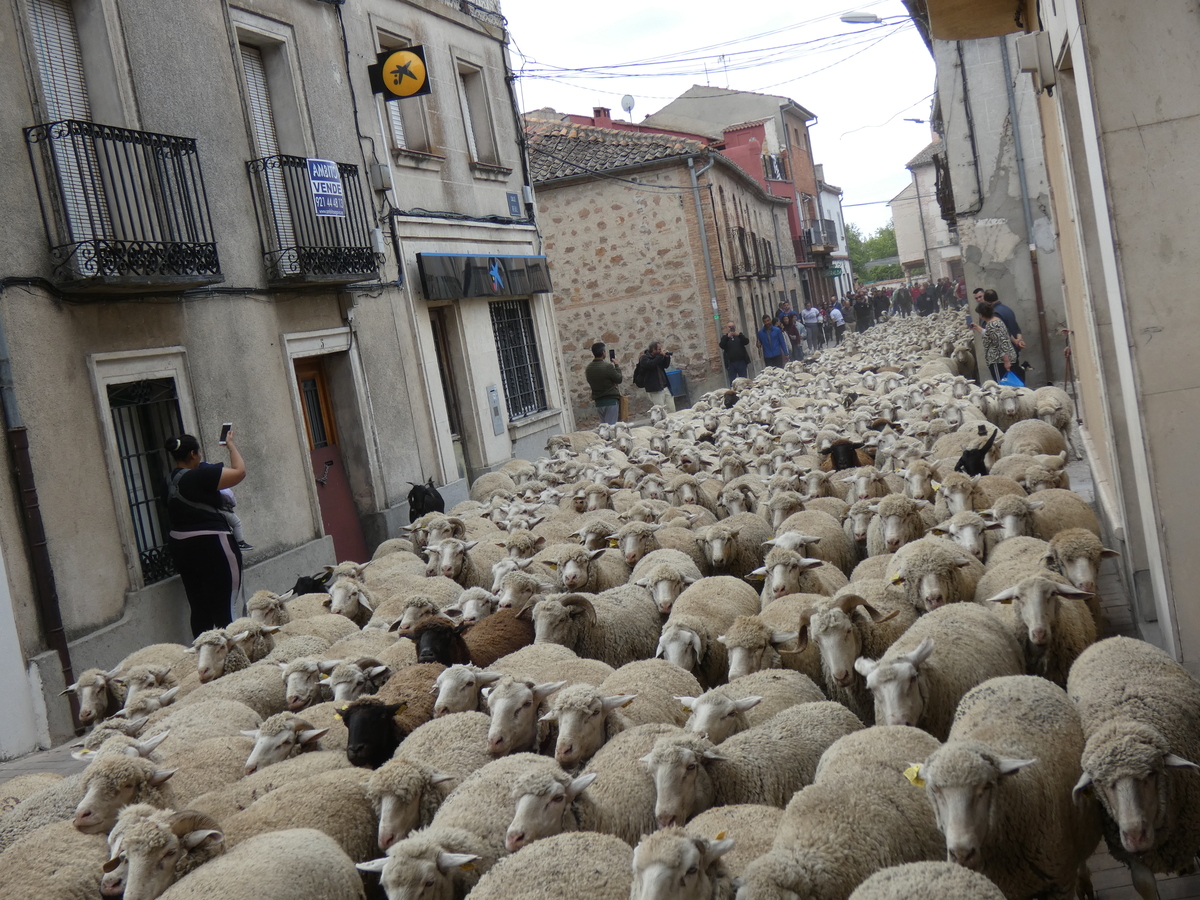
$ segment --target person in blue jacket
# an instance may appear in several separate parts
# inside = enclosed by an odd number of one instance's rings
[[[763,327],[757,331],[757,343],[763,352],[765,366],[783,367],[787,354],[787,348],[783,333],[776,322],[768,315],[764,315],[762,319]]]

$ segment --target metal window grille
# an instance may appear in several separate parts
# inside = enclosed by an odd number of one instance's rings
[[[301,397],[306,409],[314,450],[330,446],[320,399],[320,394],[317,379],[313,378],[301,379],[300,386]]]
[[[489,306],[498,355],[501,363],[502,379],[510,420],[515,420],[547,409],[546,396],[529,301],[525,299],[491,302]]]
[[[176,573],[167,542],[168,523],[163,483],[173,466],[163,446],[168,437],[182,433],[183,425],[174,378],[162,378],[107,386],[107,391],[119,458],[144,582],[148,584],[163,580]]]

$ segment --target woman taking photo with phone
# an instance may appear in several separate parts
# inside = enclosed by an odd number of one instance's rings
[[[181,577],[191,611],[190,623],[194,637],[209,629],[226,626],[233,620],[233,608],[241,590],[242,556],[222,509],[221,490],[239,484],[246,476],[245,464],[234,442],[232,427],[225,436],[230,460],[228,465],[201,461],[199,443],[194,436],[184,434],[167,440],[165,447],[176,465],[165,480],[164,489],[169,527],[169,545],[176,571]]]

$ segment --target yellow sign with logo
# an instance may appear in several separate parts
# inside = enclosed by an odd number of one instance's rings
[[[396,50],[385,51],[378,54],[376,63],[368,68],[373,92],[384,95],[385,101],[424,95],[431,92],[423,46],[416,46]]]

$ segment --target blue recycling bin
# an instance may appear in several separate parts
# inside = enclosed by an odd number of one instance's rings
[[[686,377],[680,368],[666,370],[666,375],[670,392],[673,397],[679,397],[687,394],[687,388]]]

